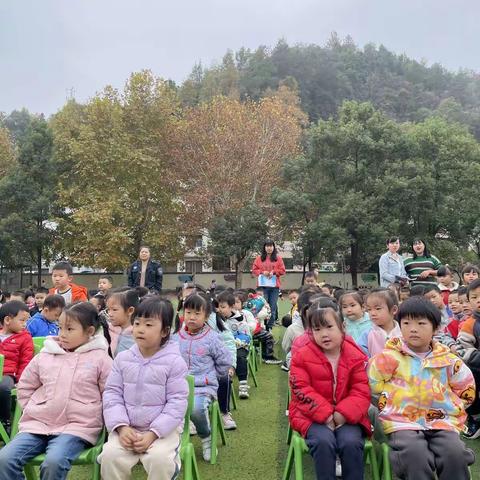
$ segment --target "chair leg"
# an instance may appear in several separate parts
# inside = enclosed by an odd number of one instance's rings
[[[233,382],[230,389],[231,400],[232,402],[232,406],[234,410],[237,410],[238,406],[238,404],[234,387]]]
[[[251,376],[253,380],[255,387],[258,387],[258,383],[257,379],[256,374],[252,365],[251,361],[248,361],[248,369]]]
[[[304,480],[303,471],[303,449],[301,444],[299,440],[303,441],[304,440],[297,437],[292,438],[293,450],[294,456],[295,480]]]
[[[389,459],[389,449],[388,444],[384,443],[381,445],[382,471],[382,480],[392,480],[392,474],[391,467]]]
[[[294,449],[293,442],[290,442],[290,445],[288,451],[284,470],[282,478],[282,480],[289,480],[290,478],[294,462],[294,455],[293,453]]]
[[[9,443],[10,439],[2,423],[0,421],[0,438],[5,444]]]
[[[193,470],[192,453],[191,448],[188,448],[192,445],[189,442],[183,449],[181,453],[182,466],[183,476],[183,480],[193,480]]]
[[[95,458],[92,467],[92,480],[101,480],[100,469],[100,465],[98,462],[97,458]]]
[[[371,475],[373,480],[380,480],[380,477],[378,464],[377,457],[374,444],[370,442],[365,444],[365,449],[366,457],[369,462],[371,470]]]
[[[214,402],[211,407],[211,418],[210,422],[211,434],[211,457],[210,462],[212,465],[216,464],[217,459],[218,427],[218,419],[215,413]]]
[[[25,476],[27,480],[38,480],[38,477],[36,472],[34,466],[28,464],[24,466],[24,470]]]
[[[291,427],[290,423],[288,424],[287,437],[287,444],[291,444],[292,439],[293,429]]]

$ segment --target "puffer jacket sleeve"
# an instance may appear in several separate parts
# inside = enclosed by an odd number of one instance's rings
[[[465,407],[467,407],[472,403],[475,398],[476,390],[474,377],[471,371],[464,363],[461,359],[457,359],[448,370],[449,384],[455,394],[464,401]]]
[[[17,385],[17,399],[24,410],[34,392],[43,385],[42,384],[40,379],[39,364],[40,359],[46,362],[46,355],[40,354],[35,356],[25,369]]]
[[[178,357],[172,361],[172,367],[167,379],[166,388],[166,403],[160,414],[150,425],[150,430],[154,432],[159,438],[163,438],[167,436],[183,422],[187,407],[189,389],[186,377],[188,372],[186,364],[179,354]]]
[[[337,403],[335,410],[342,414],[350,425],[360,423],[363,417],[367,414],[371,399],[371,394],[369,386],[368,376],[365,370],[365,365],[364,361],[358,361],[349,369],[350,381],[350,389],[348,395]]]
[[[392,377],[398,366],[398,361],[389,354],[384,352],[383,352],[376,355],[370,359],[368,369],[368,375],[371,392],[374,394],[381,394],[385,389],[385,385]]]
[[[274,274],[278,277],[285,275],[286,271],[285,266],[283,260],[279,255],[274,265]]]
[[[215,334],[211,342],[210,349],[210,353],[213,359],[215,366],[216,372],[218,377],[226,376],[230,367],[232,366],[231,354],[230,352],[223,343],[219,335]]]
[[[316,423],[324,424],[334,411],[333,405],[328,401],[317,391],[312,387],[309,373],[307,370],[302,351],[298,350],[292,357],[290,372],[290,385],[292,392],[292,399],[301,414]]]
[[[105,424],[109,432],[116,430],[119,426],[126,426],[130,425],[130,421],[125,404],[124,397],[124,388],[123,377],[119,360],[122,357],[117,357],[114,362],[106,383],[103,395],[103,409]]]
[[[34,354],[34,349],[33,340],[30,334],[25,334],[22,339],[22,342],[20,346],[19,359],[18,366],[15,375],[16,379],[19,380],[24,370],[33,358]]]
[[[107,355],[105,355],[100,365],[98,381],[100,391],[103,395],[105,389],[106,383],[111,372],[112,368],[113,361],[111,357]]]
[[[231,366],[236,369],[237,359],[237,350],[235,340],[233,334],[230,329],[226,328],[223,332],[220,333],[222,339],[225,346],[228,350],[229,351],[232,358],[231,357],[231,362],[232,362]]]

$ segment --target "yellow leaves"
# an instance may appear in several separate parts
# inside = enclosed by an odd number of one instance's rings
[[[13,146],[10,135],[7,129],[0,127],[0,178],[6,175],[12,168],[15,164],[16,160]]]

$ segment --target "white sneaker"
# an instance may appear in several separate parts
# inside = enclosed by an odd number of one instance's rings
[[[194,424],[190,419],[189,424],[189,431],[190,435],[196,435],[197,433],[197,432],[196,428]]]
[[[239,398],[242,399],[248,399],[249,397],[249,388],[250,388],[246,381],[240,381],[239,386]]]
[[[209,435],[208,437],[201,439],[202,445],[202,455],[204,460],[208,462],[210,462],[211,458],[211,436]]]
[[[223,423],[225,431],[226,430],[233,430],[237,428],[235,421],[234,421],[230,412],[227,413],[222,415]]]
[[[336,463],[336,477],[342,477],[342,468],[340,459],[337,456]]]

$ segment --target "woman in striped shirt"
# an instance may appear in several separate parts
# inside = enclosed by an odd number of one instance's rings
[[[424,240],[416,238],[412,243],[413,252],[413,257],[405,260],[404,264],[406,272],[411,282],[411,286],[420,285],[426,286],[437,283],[435,278],[437,275],[437,271],[441,264],[440,260],[435,256],[430,254]]]

